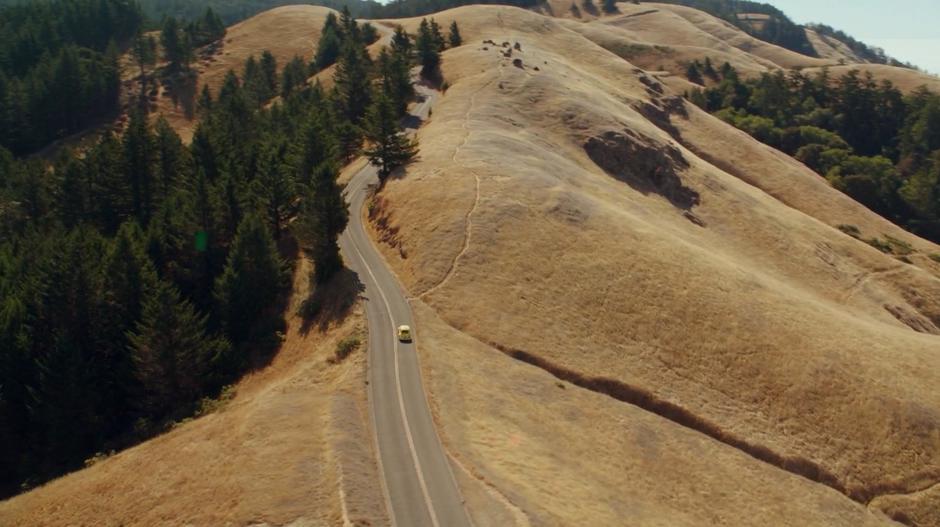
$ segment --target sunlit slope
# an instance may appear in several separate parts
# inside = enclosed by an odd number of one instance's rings
[[[810,170],[671,96],[657,80],[551,18],[516,9],[476,6],[436,14],[442,26],[457,18],[468,45],[445,54],[445,77],[451,86],[421,135],[422,159],[387,187],[374,213],[387,219],[386,254],[408,287],[452,327],[491,346],[596,391],[618,396],[750,454],[768,467],[802,475],[863,505],[880,495],[916,493],[940,481],[940,300],[939,266],[927,255],[940,252],[937,246],[908,235],[832,189]],[[913,265],[883,254],[834,228],[841,224],[855,225],[868,236],[890,235],[914,247]],[[928,500],[910,497],[910,511]],[[508,56],[502,42],[521,45]]]
[[[835,38],[823,35],[813,29],[805,28],[807,38],[820,58],[830,59],[838,61],[841,60],[850,63],[861,63],[866,62],[853,51],[846,44]]]

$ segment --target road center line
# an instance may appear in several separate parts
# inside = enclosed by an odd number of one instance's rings
[[[418,476],[419,482],[432,523],[434,527],[440,527],[434,508],[432,504],[417,454],[405,406],[400,377],[400,370],[398,356],[399,342],[395,339],[393,349],[396,386],[402,421],[405,430],[411,456]],[[388,318],[393,331],[396,327],[392,314],[391,307],[383,290],[360,250],[353,241],[353,248],[375,285],[385,305]]]

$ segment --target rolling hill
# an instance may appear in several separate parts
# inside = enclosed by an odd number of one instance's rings
[[[616,496],[628,495],[650,507],[674,503],[650,487],[640,499],[627,474],[608,486],[581,476],[585,471],[599,474],[622,457],[586,454],[611,451],[607,426],[576,426],[578,440],[556,445],[557,426],[549,419],[519,420],[493,407],[514,407],[517,401],[544,401],[542,390],[553,391],[550,376],[622,402],[620,411],[648,410],[667,428],[677,424],[708,436],[714,449],[746,452],[743,464],[797,475],[827,497],[836,491],[847,507],[877,522],[881,512],[935,526],[940,460],[937,376],[940,314],[940,267],[928,257],[939,248],[905,233],[834,190],[805,167],[670,95],[657,79],[567,28],[571,25],[518,9],[469,7],[438,14],[441,24],[457,18],[469,44],[445,54],[445,77],[451,85],[421,136],[422,158],[402,179],[391,182],[381,196],[380,215],[394,234],[385,254],[440,335],[437,345],[422,347],[431,379],[438,379],[443,434],[515,502],[524,502],[549,523],[569,524],[584,512],[586,500],[560,504],[539,497],[612,492],[589,507],[593,524],[613,524],[621,513]],[[849,223],[870,234],[897,237],[917,248],[912,264],[901,263],[844,234],[835,227]],[[735,514],[733,523],[785,523],[784,516],[749,514],[750,509],[718,500],[691,508],[718,515]],[[498,378],[481,366],[478,376],[468,364],[508,360],[547,386]],[[765,502],[779,487],[738,481],[721,493]],[[686,44],[702,46],[722,28],[706,23],[707,30],[669,33]],[[498,400],[477,405],[461,401],[465,394],[449,385],[472,386]],[[691,455],[678,461],[652,456],[663,466],[685,465],[704,454],[677,447],[669,453]],[[700,479],[690,477],[685,486],[670,483],[668,493],[694,495]],[[555,419],[574,422],[593,410],[577,405]],[[626,414],[620,414],[617,431],[639,434]],[[521,44],[511,57],[486,41]],[[521,443],[519,458],[506,451],[505,441]],[[760,50],[762,59],[791,56],[776,50]],[[705,16],[682,10],[684,20],[701,21]],[[820,516],[799,524],[834,524]],[[460,417],[448,418],[449,408],[459,408]],[[676,509],[674,523],[687,522]]]
[[[683,100],[685,65],[692,60],[728,61],[745,75],[790,68],[850,68],[851,50],[808,35],[820,57],[808,57],[756,39],[725,21],[685,6],[620,3],[616,15],[574,16],[567,1],[553,0],[538,12],[503,6],[466,6],[434,14],[442,28],[457,20],[465,43],[442,54],[446,90],[419,133],[421,159],[393,176],[369,208],[374,238],[410,296],[416,318],[417,346],[433,414],[476,525],[712,525],[940,525],[940,253],[940,247],[906,232],[831,187],[810,169]],[[304,333],[293,318],[286,342],[272,367],[244,380],[227,408],[0,505],[0,524],[64,525],[137,519],[129,524],[387,524],[364,414],[364,356],[333,365],[325,359],[339,338],[362,331],[360,311],[326,333]],[[215,87],[227,69],[268,48],[282,64],[296,52],[309,58],[328,9],[295,5],[271,10],[230,28],[221,56],[200,64],[200,81]],[[866,63],[863,68],[908,90],[940,80],[910,70]],[[845,226],[911,246],[904,262],[842,232]],[[374,21],[416,32],[420,18]],[[192,121],[162,106],[176,127],[185,131]],[[307,285],[295,278],[295,305]]]

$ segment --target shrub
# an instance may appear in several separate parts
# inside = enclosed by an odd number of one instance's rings
[[[907,242],[893,237],[889,235],[885,235],[886,242],[892,246],[893,252],[895,254],[904,255],[908,255],[912,253],[913,249],[911,245]]]
[[[836,227],[844,233],[856,239],[860,239],[861,235],[860,231],[856,225],[841,224]]]
[[[902,256],[906,256],[911,254],[914,252],[912,246],[908,243],[902,240],[893,237],[889,235],[885,235],[885,239],[873,238],[865,241],[869,244],[884,253]]]
[[[871,238],[865,242],[873,247],[886,254],[891,254],[892,250],[891,245],[877,238]]]
[[[360,347],[362,341],[356,336],[350,336],[341,340],[337,345],[335,352],[335,361],[339,362],[343,360]]]
[[[235,385],[225,385],[222,389],[218,397],[214,398],[207,397],[200,400],[194,416],[199,417],[213,413],[222,409],[233,399],[236,393]]]
[[[319,296],[313,295],[303,301],[298,311],[298,314],[305,319],[309,319],[317,316],[320,312],[323,306],[322,300]]]

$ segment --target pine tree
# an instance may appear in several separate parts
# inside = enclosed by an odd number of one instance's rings
[[[40,374],[31,405],[34,417],[43,429],[40,439],[44,469],[50,472],[87,454],[97,441],[102,416],[97,410],[102,393],[95,389],[108,371],[97,355],[104,343],[102,339],[104,329],[101,316],[103,272],[101,255],[106,251],[105,240],[92,229],[81,227],[51,241],[58,247],[46,262],[39,310],[34,324],[42,330],[33,334],[33,351]]]
[[[131,410],[130,399],[137,387],[133,361],[127,350],[130,345],[127,335],[141,319],[144,303],[154,291],[158,283],[157,271],[145,250],[145,236],[135,221],[122,224],[105,261],[105,280],[103,316],[105,331],[103,341],[107,344],[98,348],[98,359],[105,374],[100,381],[99,390],[103,392],[102,402],[111,408],[109,413],[126,419]],[[119,429],[121,423],[119,418],[112,426]]]
[[[195,166],[197,170],[201,170],[211,182],[218,180],[220,170],[217,149],[210,135],[209,126],[201,122],[196,128],[190,147],[191,155]]]
[[[191,39],[181,29],[176,19],[171,16],[165,20],[161,33],[161,43],[163,47],[166,60],[169,62],[172,69],[177,70],[186,69],[193,59]]]
[[[404,57],[409,62],[411,62],[413,46],[411,38],[402,26],[397,26],[391,41],[391,46],[393,54]]]
[[[451,22],[448,39],[451,48],[455,48],[462,45],[462,40],[456,20]]]
[[[367,46],[372,44],[379,39],[379,35],[377,29],[370,23],[366,22],[361,26],[360,31],[360,37],[362,41],[363,45]]]
[[[59,198],[58,209],[64,225],[68,228],[73,228],[92,217],[92,198],[90,185],[87,179],[87,173],[82,162],[70,153],[65,153],[56,164],[55,172],[60,179],[58,198]]]
[[[334,163],[326,162],[317,166],[311,176],[312,184],[304,188],[300,213],[294,227],[295,234],[311,255],[315,265],[314,280],[317,284],[324,284],[342,268],[342,260],[339,252],[338,237],[348,224],[348,209],[342,194],[342,189],[336,182],[338,171]]]
[[[155,125],[155,134],[154,141],[156,160],[156,172],[154,193],[156,203],[161,203],[167,200],[184,172],[188,170],[189,161],[187,152],[180,138],[164,117],[160,116]]]
[[[211,93],[209,89],[208,84],[204,84],[197,102],[197,113],[202,117],[206,117],[212,109],[213,101]]]
[[[266,95],[265,99],[269,99],[278,93],[277,62],[273,54],[269,50],[264,50],[261,57],[260,65],[266,88]]]
[[[446,46],[445,41],[439,25],[432,16],[429,23],[431,33],[434,44],[438,52],[443,52]]]
[[[419,28],[419,33],[416,42],[417,51],[422,68],[422,75],[428,79],[437,79],[440,75],[440,57],[438,44],[432,31],[431,27],[426,19],[422,19]]]
[[[267,100],[272,94],[268,94],[268,84],[260,65],[253,55],[245,62],[242,83],[247,96],[255,106],[259,106]]]
[[[695,84],[702,85],[704,84],[704,80],[702,77],[697,61],[689,64],[686,71],[686,76],[689,81]]]
[[[362,44],[360,29],[355,19],[351,14],[347,6],[344,5],[341,14],[339,24],[341,30],[344,43],[351,41]]]
[[[263,320],[263,314],[269,310],[284,284],[285,278],[283,266],[270,233],[259,217],[248,213],[239,225],[223,273],[216,282],[215,296],[221,324],[229,338],[236,344],[250,341],[256,328],[266,328],[268,320]],[[236,358],[229,366],[237,368],[241,366],[241,358]]]
[[[408,64],[400,54],[390,54],[383,47],[378,60],[378,67],[381,78],[381,86],[386,95],[391,99],[399,117],[404,116],[407,110],[407,105],[414,96],[414,88],[411,81]]]
[[[303,133],[303,142],[296,165],[298,169],[301,192],[300,210],[293,225],[293,232],[301,244],[312,256],[315,266],[314,281],[319,284],[324,283],[343,267],[339,252],[338,238],[348,223],[348,209],[342,194],[342,189],[337,182],[338,171],[333,140],[326,132],[337,128],[333,122],[324,122],[326,116],[316,113],[308,120]]]
[[[199,47],[220,39],[225,35],[226,29],[219,16],[208,6],[201,19],[189,25],[187,33],[192,42],[193,46]]]
[[[165,417],[195,402],[204,391],[211,365],[226,353],[229,347],[225,340],[207,335],[206,317],[198,314],[191,304],[181,299],[179,292],[171,284],[161,281],[143,304],[141,320],[129,335],[130,351],[134,361],[136,377],[144,389],[141,405],[148,415],[158,418]]]
[[[314,63],[316,70],[322,70],[334,64],[338,58],[342,49],[343,43],[342,35],[344,34],[340,27],[335,14],[330,13],[324,23],[318,43]]]
[[[715,81],[719,80],[718,79],[718,73],[715,69],[711,60],[710,57],[706,57],[704,63],[703,67],[702,72],[706,76]]]
[[[143,100],[146,96],[146,86],[147,82],[146,71],[146,67],[153,66],[156,62],[157,57],[156,40],[151,36],[145,36],[140,32],[135,38],[132,48],[132,54],[140,70],[140,79],[141,87],[140,98]]]
[[[122,222],[133,214],[133,207],[131,185],[125,176],[122,147],[121,143],[111,134],[107,134],[86,154],[85,163],[91,193],[95,198],[91,204],[98,224],[104,233],[111,234],[115,233]]]
[[[292,202],[295,195],[295,188],[296,184],[293,179],[293,173],[284,161],[286,154],[286,144],[282,142],[267,145],[263,150],[259,162],[258,182],[261,188],[263,207],[275,240],[279,240],[290,215]]]
[[[155,209],[153,164],[155,154],[152,136],[145,116],[139,112],[132,112],[127,131],[124,136],[123,143],[124,173],[130,184],[133,212],[140,223],[146,226]]]
[[[370,102],[369,60],[364,49],[357,41],[348,38],[344,45],[335,73],[335,88],[344,118],[354,125],[360,122]]]
[[[379,167],[380,180],[384,181],[395,169],[407,163],[417,155],[417,143],[406,136],[402,131],[394,104],[384,93],[380,93],[369,110],[366,122],[366,138],[372,145],[364,151],[372,163]]]
[[[299,56],[295,56],[287,64],[282,72],[281,83],[281,96],[285,98],[295,90],[305,86],[307,79],[307,68],[303,59]]]

